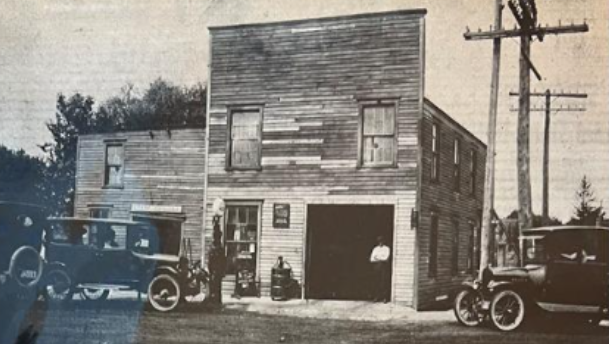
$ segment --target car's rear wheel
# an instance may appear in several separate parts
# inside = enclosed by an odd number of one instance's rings
[[[110,294],[110,290],[108,289],[99,289],[89,288],[85,288],[80,291],[81,296],[86,300],[89,301],[106,301]]]
[[[516,292],[509,289],[501,291],[494,295],[491,304],[490,313],[491,321],[496,328],[502,331],[512,331],[517,329],[523,323],[525,315],[525,304],[523,298]]]
[[[71,300],[73,295],[72,281],[68,274],[63,270],[59,269],[55,269],[46,274],[45,283],[43,290],[46,301],[57,304],[65,303]]]
[[[178,282],[175,277],[168,274],[162,274],[155,276],[149,285],[148,290],[148,301],[155,310],[163,312],[169,312],[177,307],[181,298],[181,290]]]
[[[457,319],[462,325],[470,327],[478,326],[483,322],[484,316],[481,307],[483,301],[479,293],[470,288],[467,288],[458,293],[454,302],[454,313]]]

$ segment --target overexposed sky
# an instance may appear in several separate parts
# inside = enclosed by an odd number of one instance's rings
[[[77,91],[101,101],[116,94],[128,81],[141,90],[159,76],[183,86],[206,82],[208,41],[207,26],[276,21],[426,7],[426,68],[425,95],[486,142],[491,62],[491,41],[467,42],[462,37],[466,26],[488,30],[493,20],[493,1],[488,0],[122,0],[5,0],[0,5],[0,143],[13,148],[22,148],[32,154],[41,154],[36,145],[51,140],[44,123],[53,117],[57,93],[71,94]],[[566,221],[572,213],[575,191],[582,176],[588,175],[599,197],[609,206],[609,9],[605,0],[537,0],[540,24],[579,23],[585,18],[590,27],[589,33],[546,37],[543,43],[534,42],[531,56],[544,79],[540,82],[532,77],[532,90],[551,89],[588,92],[588,100],[556,100],[556,104],[586,106],[587,112],[560,112],[552,116],[550,167],[550,214]],[[517,206],[516,179],[516,113],[509,110],[517,104],[507,93],[518,88],[518,39],[505,39],[503,43],[497,146],[496,208],[501,216]],[[541,213],[541,170],[543,134],[543,112],[534,112],[531,116],[531,149],[533,205],[535,213]],[[510,28],[515,23],[508,8],[504,12],[504,24]],[[532,104],[543,105],[542,99],[533,99]]]

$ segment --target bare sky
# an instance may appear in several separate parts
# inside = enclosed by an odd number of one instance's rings
[[[493,20],[493,2],[488,0],[199,0],[6,0],[0,3],[0,143],[13,148],[22,148],[33,154],[40,154],[36,145],[51,140],[44,123],[52,118],[57,94],[61,92],[69,95],[77,91],[92,96],[99,101],[116,94],[128,81],[141,90],[159,76],[183,86],[206,82],[208,41],[207,26],[212,25],[264,22],[414,8],[427,8],[426,27],[426,72],[425,95],[486,142],[491,62],[491,42],[466,42],[462,35],[466,27],[488,29]],[[546,37],[543,43],[535,42],[532,49],[532,59],[544,78],[541,83],[533,78],[532,88],[539,90],[552,89],[587,92],[590,97],[586,101],[557,100],[556,104],[586,106],[587,112],[561,112],[552,116],[550,167],[550,214],[566,220],[572,213],[575,191],[582,176],[589,175],[599,199],[609,206],[609,55],[609,9],[605,0],[538,0],[540,24],[579,23],[585,18],[590,27],[589,33]],[[516,113],[509,110],[517,104],[507,93],[518,88],[518,39],[503,40],[497,155],[496,208],[501,216],[516,208]],[[533,205],[535,213],[541,213],[541,168],[543,133],[543,112],[532,114],[531,138]],[[503,15],[507,27],[515,24],[507,7]]]

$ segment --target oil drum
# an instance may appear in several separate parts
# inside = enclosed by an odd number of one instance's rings
[[[291,277],[292,269],[288,262],[283,260],[283,257],[279,256],[276,263],[273,267],[271,273],[271,300],[287,300],[289,295],[288,296],[288,291],[292,276]]]

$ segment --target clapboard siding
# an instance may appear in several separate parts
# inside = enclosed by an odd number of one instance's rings
[[[465,129],[451,119],[440,109],[426,99],[422,127],[422,162],[421,171],[422,175],[420,217],[420,227],[418,235],[418,285],[417,308],[421,310],[440,306],[436,300],[439,296],[443,303],[449,300],[442,300],[444,295],[452,296],[469,272],[467,268],[467,261],[471,231],[469,222],[473,221],[479,225],[482,206],[486,151],[486,146]],[[435,278],[429,278],[428,270],[429,264],[429,236],[431,224],[431,210],[437,211],[439,221],[438,232],[438,254],[437,273]],[[431,180],[432,152],[432,122],[438,125],[440,136],[439,156],[440,162],[439,180],[435,182]],[[461,167],[460,192],[453,190],[453,159],[454,155],[453,142],[456,137],[461,141]],[[452,272],[452,243],[454,230],[453,221],[459,222],[459,232],[458,275]],[[477,151],[477,179],[474,195],[470,191],[470,149]]]
[[[151,131],[125,132],[79,136],[76,188],[75,212],[77,216],[88,216],[91,205],[111,206],[111,214],[112,218],[131,219],[131,208],[133,204],[154,205],[181,206],[185,219],[182,229],[185,239],[190,237],[195,257],[203,256],[202,242],[205,171],[205,129],[180,129],[169,131]],[[105,150],[105,141],[119,139],[124,143],[124,168],[123,189],[110,189],[102,188]]]
[[[415,231],[411,230],[410,213],[417,203],[418,157],[418,128],[422,99],[422,44],[424,11],[417,10],[266,24],[211,28],[211,55],[209,119],[208,182],[208,208],[217,196],[227,201],[257,200],[262,203],[258,270],[263,295],[269,293],[271,268],[279,255],[291,262],[296,280],[306,283],[304,265],[306,245],[307,207],[312,204],[381,204],[394,205],[393,300],[413,305]],[[396,166],[389,168],[358,168],[359,112],[360,100],[393,98],[397,100],[395,131],[397,136]],[[258,104],[263,110],[261,160],[261,169],[256,171],[226,171],[228,106]],[[272,228],[272,210],[275,203],[290,204],[290,229]],[[211,240],[212,217],[206,216],[207,241]]]
[[[338,177],[348,189],[346,193],[357,194],[368,190],[367,184],[390,194],[413,187],[404,180],[416,180],[414,167],[410,163],[416,156],[417,121],[421,94],[421,24],[423,12],[400,12],[352,18],[332,18],[318,21],[221,28],[212,28],[210,129],[210,184],[225,187],[237,183],[241,186],[254,186],[265,182],[277,187],[316,185],[333,185]],[[357,97],[375,98],[388,96],[399,97],[397,128],[399,137],[414,137],[415,141],[398,141],[398,173],[389,169],[355,169],[358,157],[358,128],[359,114]],[[263,104],[264,117],[262,127],[262,171],[242,173],[229,173],[225,171],[227,106],[248,103]],[[289,175],[292,165],[306,165],[307,174]],[[333,174],[334,167],[341,169],[341,163],[349,167]],[[291,140],[302,140],[298,144]]]

